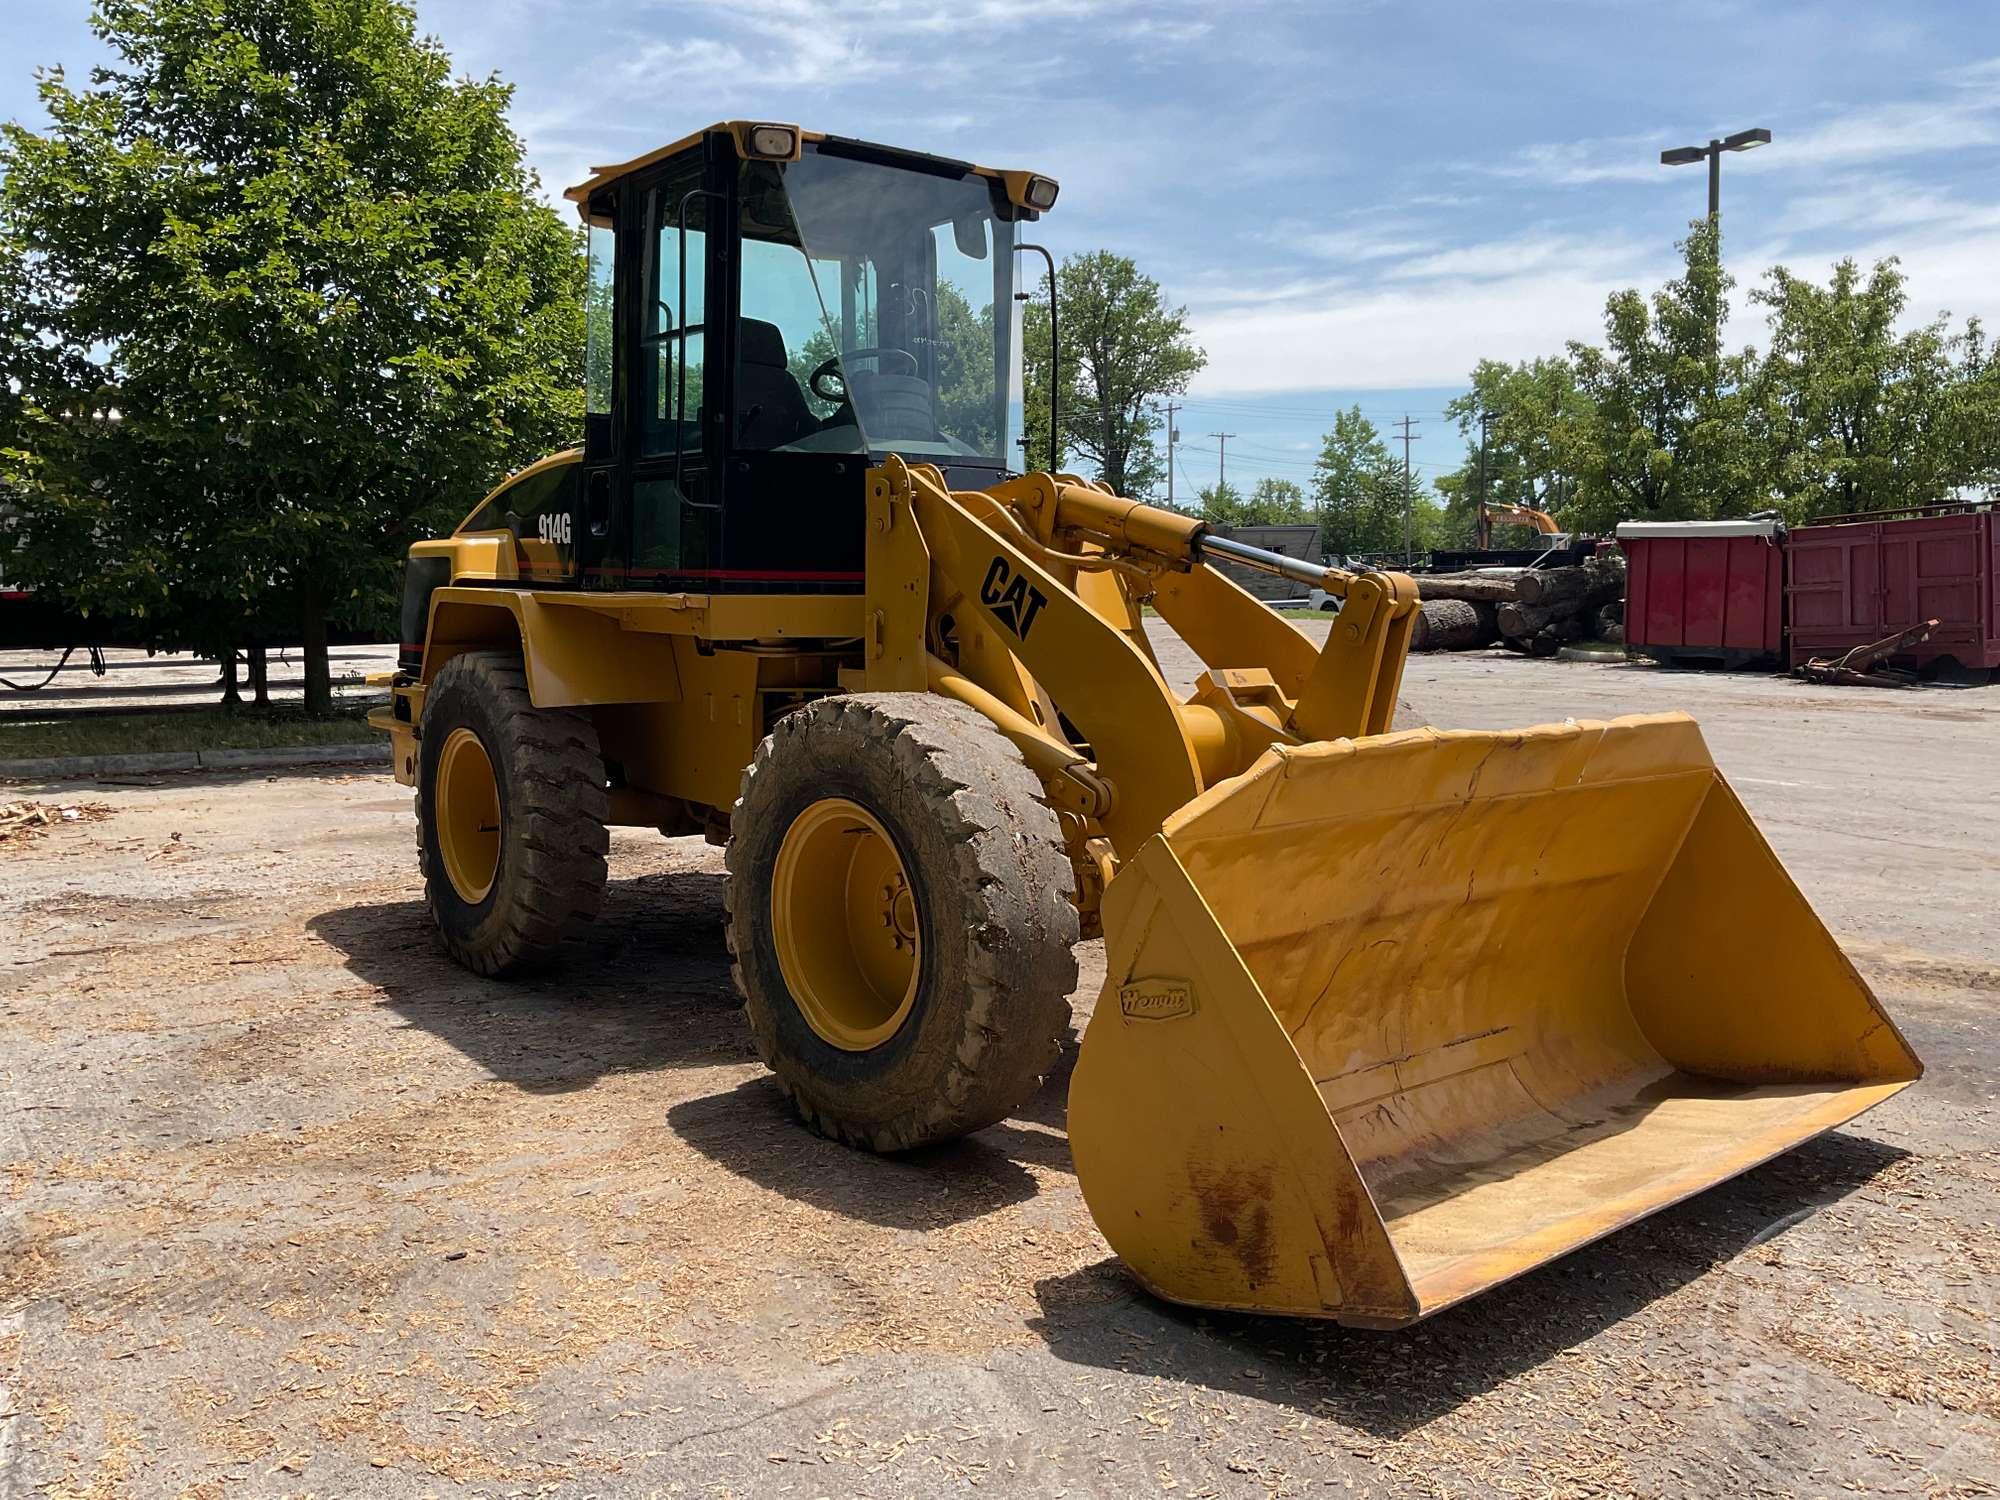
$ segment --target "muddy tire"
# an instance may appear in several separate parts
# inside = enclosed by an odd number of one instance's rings
[[[442,668],[425,696],[416,799],[419,857],[429,907],[447,950],[464,968],[498,977],[543,963],[587,928],[599,909],[606,878],[608,796],[603,762],[595,727],[582,713],[533,707],[518,654],[491,651],[460,654]]]
[[[962,1136],[1001,1120],[1033,1095],[1059,1056],[1076,979],[1074,873],[1039,781],[987,719],[960,705],[925,693],[826,698],[781,719],[744,774],[727,851],[728,940],[754,1043],[807,1123],[824,1135],[881,1152]]]

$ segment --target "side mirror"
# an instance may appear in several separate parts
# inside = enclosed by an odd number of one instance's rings
[[[978,214],[970,214],[952,219],[952,226],[956,247],[962,255],[975,260],[984,260],[988,253],[988,229],[986,217]]]

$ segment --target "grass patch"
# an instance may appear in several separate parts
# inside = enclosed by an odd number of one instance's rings
[[[10,713],[0,724],[0,760],[228,749],[259,749],[279,747],[366,743],[377,735],[365,722],[365,705],[321,717],[308,717],[301,712],[207,709],[150,714],[140,713],[36,721],[30,713]]]

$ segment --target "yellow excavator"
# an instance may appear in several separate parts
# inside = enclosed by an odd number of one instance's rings
[[[411,548],[388,731],[398,779],[414,786],[426,898],[448,951],[474,972],[504,976],[584,944],[605,884],[608,826],[643,826],[726,844],[727,936],[754,1043],[811,1128],[861,1147],[895,1152],[1001,1121],[1053,1071],[1069,1029],[1078,937],[1103,933],[1108,967],[1070,1084],[1068,1126],[1082,1191],[1106,1239],[1145,1284],[1171,1300],[1390,1327],[1417,1320],[1840,1125],[1918,1078],[1921,1066],[1746,816],[1687,717],[1669,714],[1491,732],[1391,728],[1418,590],[1404,574],[1316,567],[1216,536],[1202,522],[1024,462],[1017,302],[1024,231],[1056,203],[1055,181],[763,122],[730,122],[596,174],[570,194],[589,229],[585,442],[509,478],[449,536]],[[1218,559],[1266,570],[1344,599],[1323,647],[1222,576]],[[1147,635],[1149,609],[1205,664],[1191,694],[1170,690]]]
[[[1482,551],[1492,546],[1492,528],[1495,521],[1505,524],[1516,524],[1528,526],[1540,536],[1560,536],[1563,529],[1553,516],[1544,511],[1520,504],[1504,504],[1490,505],[1482,501],[1477,508],[1475,535],[1475,545]]]

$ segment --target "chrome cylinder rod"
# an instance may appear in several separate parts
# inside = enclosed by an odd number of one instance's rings
[[[1206,559],[1212,557],[1224,559],[1267,572],[1310,587],[1326,588],[1329,569],[1323,565],[1269,551],[1204,532],[1193,542],[1196,553]]]

